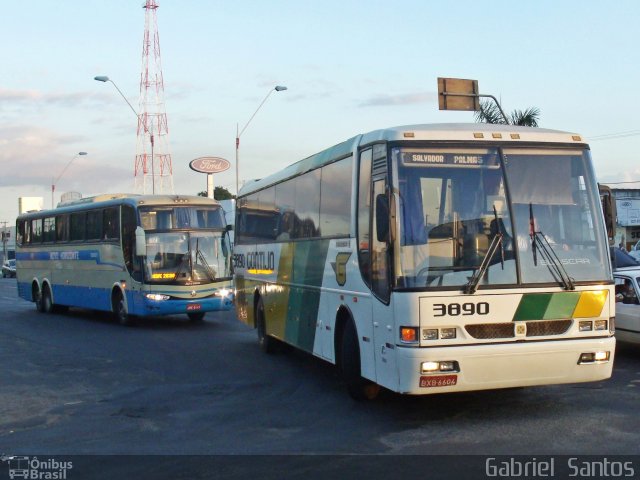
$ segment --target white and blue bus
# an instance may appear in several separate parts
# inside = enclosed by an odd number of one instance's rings
[[[54,209],[23,214],[18,217],[16,253],[18,290],[19,296],[35,303],[38,310],[44,313],[76,307],[112,312],[121,324],[128,324],[133,316],[187,314],[192,321],[202,321],[206,312],[232,309],[233,305],[231,259],[228,231],[220,205],[215,200],[193,196],[149,196],[118,194],[109,194],[64,203]]]
[[[261,347],[270,353],[283,341],[338,365],[353,397],[373,397],[381,386],[400,393],[423,394],[604,380],[611,375],[615,348],[613,280],[602,211],[588,146],[579,134],[507,125],[459,124],[400,126],[361,134],[243,187],[237,200],[234,255],[237,316],[257,330]]]

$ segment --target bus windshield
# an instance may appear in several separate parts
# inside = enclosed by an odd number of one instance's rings
[[[140,218],[142,227],[145,231],[152,230],[195,229],[225,229],[225,223],[221,207],[199,206],[152,206],[140,208]]]
[[[213,282],[230,276],[228,269],[229,250],[226,239],[221,233],[207,232],[172,232],[168,233],[148,233],[146,237],[147,246],[146,269],[145,275],[150,282],[159,283],[196,284]]]
[[[571,289],[574,281],[603,281],[610,275],[604,238],[595,233],[602,231],[599,199],[587,150],[514,148],[502,150],[498,148],[395,148],[392,153],[399,195],[398,217],[400,226],[396,259],[396,287],[464,287],[485,262],[480,277],[476,279],[479,285],[504,285],[542,283],[559,283]]]

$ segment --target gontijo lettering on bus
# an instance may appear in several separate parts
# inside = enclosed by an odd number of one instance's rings
[[[256,274],[268,274],[273,272],[275,268],[275,253],[272,251],[257,251],[253,252],[249,252],[246,254],[236,254],[233,256],[235,268],[247,269],[249,273]]]

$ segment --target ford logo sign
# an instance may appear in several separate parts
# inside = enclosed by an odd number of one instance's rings
[[[224,158],[216,157],[200,157],[193,160],[189,163],[189,167],[193,170],[197,172],[210,174],[219,173],[224,171],[230,168],[230,162]]]

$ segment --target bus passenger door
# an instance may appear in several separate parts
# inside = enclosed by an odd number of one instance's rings
[[[391,235],[390,206],[390,193],[386,186],[386,178],[374,178],[371,207],[372,207],[370,244],[371,264],[372,316],[377,383],[397,390],[398,376],[396,362],[396,332],[393,311],[390,304],[391,285],[390,280],[391,270],[390,239]]]

